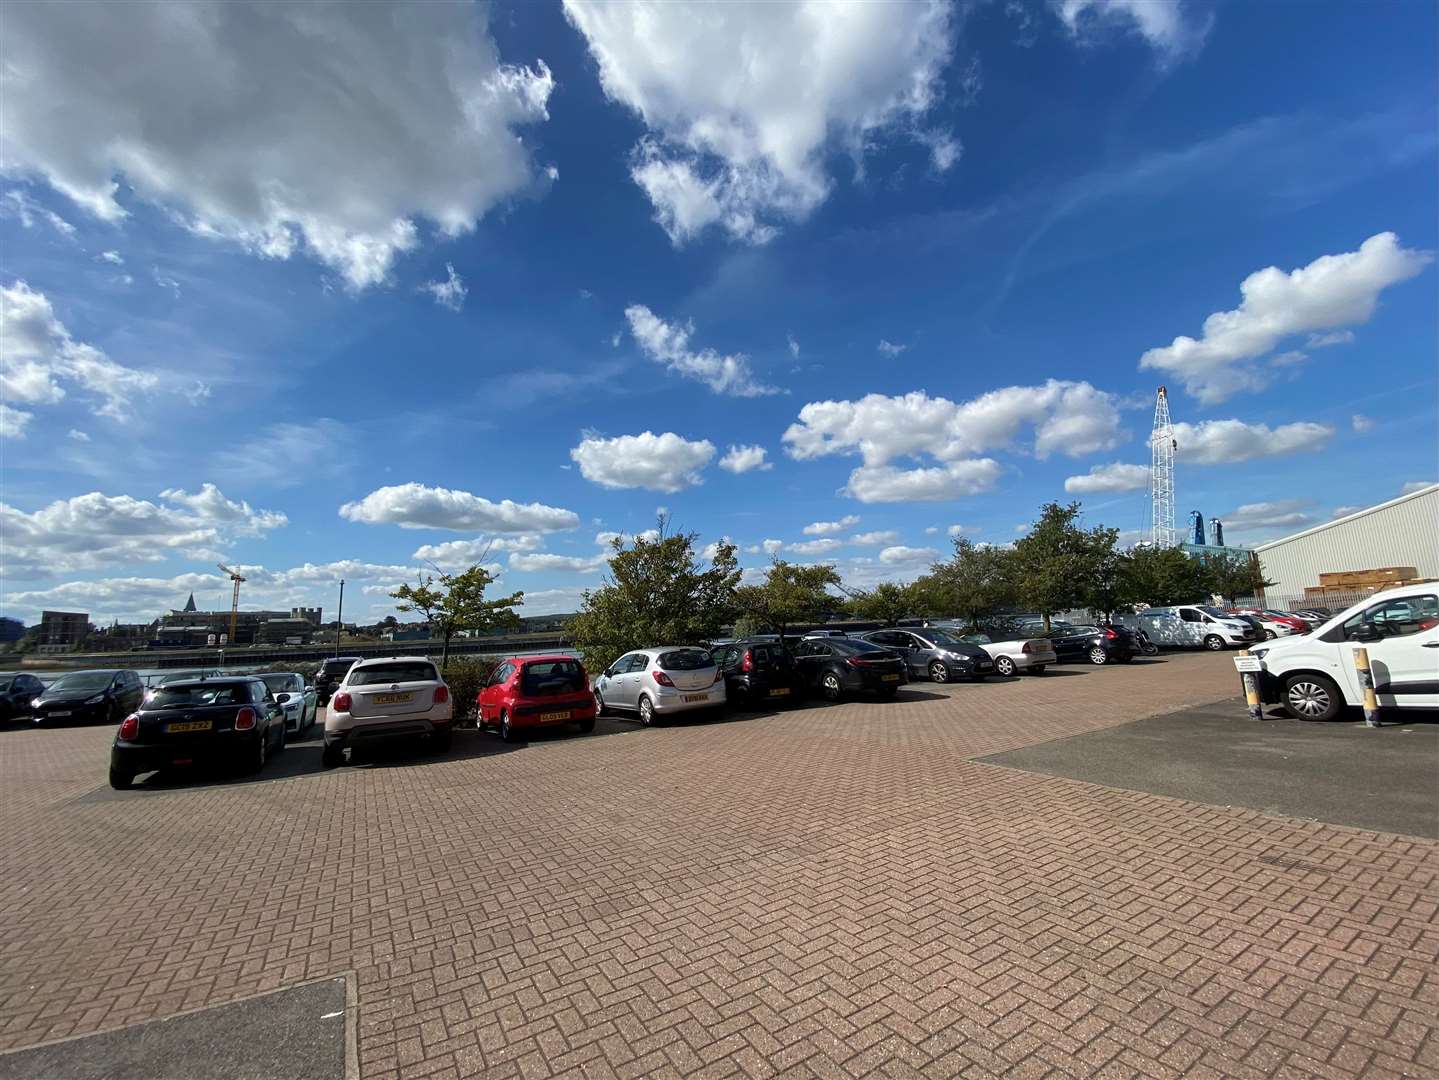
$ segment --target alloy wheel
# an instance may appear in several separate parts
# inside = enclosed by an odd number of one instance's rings
[[[1288,702],[1295,712],[1310,718],[1326,715],[1331,707],[1331,699],[1326,688],[1315,682],[1304,680],[1292,683],[1287,692]]]
[[[931,680],[937,683],[943,683],[948,681],[949,677],[948,669],[943,663],[936,661],[930,665],[929,673]]]
[[[1013,660],[1006,656],[1001,656],[995,662],[996,670],[1000,675],[1008,677],[1014,675],[1016,668]]]
[[[652,726],[654,718],[653,704],[647,696],[641,696],[638,703],[638,711],[641,724],[645,726]]]
[[[1102,665],[1106,663],[1109,658],[1103,648],[1099,646],[1094,646],[1089,651],[1089,658],[1092,664],[1097,665]]]
[[[838,701],[842,695],[842,688],[838,677],[832,673],[827,673],[822,680],[822,689],[827,699],[833,701]]]

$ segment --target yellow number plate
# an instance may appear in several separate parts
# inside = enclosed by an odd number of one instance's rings
[[[571,716],[571,711],[564,711],[541,714],[538,718],[539,722],[543,723],[554,722],[569,720]]]
[[[702,694],[684,695],[682,700],[686,703],[704,702],[709,700],[709,694],[703,692]]]
[[[786,687],[784,688],[774,688],[769,691],[769,696],[784,696],[790,694],[790,689]]]
[[[895,682],[899,681],[900,677],[898,674],[887,674],[882,676],[882,681],[891,682]]]
[[[166,731],[170,733],[202,731],[212,730],[212,721],[206,720],[202,721],[174,722],[166,725]]]
[[[376,695],[373,699],[374,704],[387,704],[402,703],[410,701],[412,697],[412,693],[396,693],[392,694],[382,694]]]

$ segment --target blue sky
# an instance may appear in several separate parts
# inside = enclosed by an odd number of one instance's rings
[[[369,620],[390,612],[387,591],[429,561],[458,566],[482,550],[534,613],[569,610],[602,576],[600,533],[644,531],[665,506],[675,527],[736,541],[749,568],[781,558],[834,561],[854,584],[913,577],[962,534],[1006,544],[1048,499],[1082,499],[1088,519],[1140,535],[1154,387],[1166,382],[1179,432],[1177,503],[1223,518],[1239,543],[1283,534],[1436,479],[1436,16],[1432,5],[1147,4],[1116,0],[858,6],[556,4],[259,9],[174,3],[82,20],[74,7],[31,5],[7,19],[5,113],[0,149],[0,288],[4,288],[3,612],[31,621],[44,606],[147,621],[195,590],[202,606],[228,602],[217,560],[247,568],[246,606],[333,605],[337,578],[348,578],[346,616]]]

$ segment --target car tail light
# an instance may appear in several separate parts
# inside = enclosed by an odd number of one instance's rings
[[[237,731],[247,731],[251,730],[255,727],[256,719],[256,713],[252,708],[244,707],[237,712],[234,722],[234,729]]]
[[[334,695],[331,702],[331,709],[335,712],[348,712],[352,704],[352,698],[350,694],[345,692],[341,692]]]
[[[753,654],[752,650],[746,650],[743,656],[740,667],[743,672],[751,672],[754,666],[753,661]]]
[[[673,688],[674,684],[670,677],[664,671],[656,670],[653,674],[654,681],[661,686]]]
[[[433,699],[433,704],[443,704],[449,702],[449,691],[447,686],[441,685],[434,690]]]
[[[722,668],[716,667],[714,680],[712,681],[716,684],[723,682],[724,678],[724,674]]]
[[[139,719],[137,714],[129,714],[120,724],[118,736],[120,739],[128,741],[137,738],[139,731]]]
[[[1104,636],[1110,640],[1115,640],[1118,636],[1117,632],[1111,628],[1106,628]]]

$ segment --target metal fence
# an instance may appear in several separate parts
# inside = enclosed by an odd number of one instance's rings
[[[1267,593],[1262,597],[1249,597],[1240,599],[1235,606],[1241,608],[1251,607],[1261,609],[1284,611],[1297,611],[1317,607],[1326,608],[1336,614],[1372,596],[1373,592],[1342,590],[1326,590],[1323,596],[1290,595],[1273,593]]]

